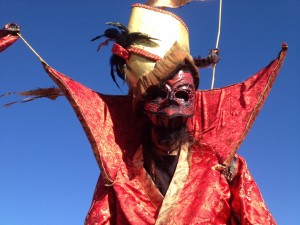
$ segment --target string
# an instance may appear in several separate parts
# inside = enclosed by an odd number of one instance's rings
[[[41,62],[47,65],[48,65],[42,58],[31,46],[22,36],[20,33],[17,33],[17,34],[22,40],[29,48],[38,58]]]
[[[219,16],[218,27],[218,31],[216,43],[216,49],[218,48],[219,44],[220,34],[221,30],[221,26],[222,12],[222,0],[219,0]],[[214,87],[215,77],[216,68],[216,65],[217,64],[213,65],[212,78],[211,89],[215,88]]]

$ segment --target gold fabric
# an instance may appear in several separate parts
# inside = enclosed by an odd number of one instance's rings
[[[158,225],[162,224],[161,225],[165,224],[165,222],[169,220],[170,214],[172,213],[172,209],[178,202],[182,191],[189,173],[189,145],[187,142],[186,144],[182,146],[182,148],[180,152],[178,163],[174,174],[161,207],[159,211],[158,217],[155,224]]]

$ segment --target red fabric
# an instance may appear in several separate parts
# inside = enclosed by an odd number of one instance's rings
[[[239,168],[232,184],[228,184],[221,172],[214,169],[219,164],[228,164],[248,132],[266,98],[284,60],[287,48],[283,48],[278,57],[265,68],[244,82],[223,88],[206,91],[196,91],[196,98],[197,110],[195,115],[189,122],[190,127],[196,139],[210,147],[194,147],[192,153],[191,169],[183,188],[179,199],[167,217],[165,222],[169,224],[276,224],[266,208],[258,189],[246,168],[244,160],[239,157]],[[135,174],[133,159],[140,147],[145,125],[145,121],[136,117],[131,110],[131,96],[109,96],[100,94],[93,91],[49,67],[45,66],[46,71],[65,93],[76,113],[89,139],[99,166],[101,170],[101,176],[98,183],[92,205],[85,224],[148,224],[153,224],[160,217],[160,207],[164,200],[149,180],[145,171]],[[142,165],[142,162],[136,164]]]
[[[10,46],[15,42],[17,41],[19,37],[12,33],[12,32],[5,30],[0,30],[0,52],[4,51],[4,50]]]
[[[129,58],[129,52],[124,48],[120,45],[116,43],[115,42],[112,48],[112,52],[117,55],[125,59],[126,60],[130,59]]]

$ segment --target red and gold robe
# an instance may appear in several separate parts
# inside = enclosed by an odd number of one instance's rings
[[[237,155],[237,169],[232,180],[228,181],[221,172],[231,161],[254,121],[264,102],[277,76],[286,54],[287,48],[284,44],[282,50],[274,61],[244,82],[219,89],[196,92],[196,113],[189,121],[189,126],[195,138],[202,144],[193,146],[190,151],[186,148],[181,150],[177,166],[166,195],[162,196],[143,167],[143,157],[141,145],[145,126],[145,119],[139,118],[132,112],[131,105],[132,100],[130,96],[110,96],[97,93],[56,71],[48,65],[44,65],[47,72],[65,94],[73,107],[88,137],[101,171],[91,207],[86,219],[85,225],[100,224],[242,224],[276,224],[265,204],[255,182],[251,176],[243,159]]]

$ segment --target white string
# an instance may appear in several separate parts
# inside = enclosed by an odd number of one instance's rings
[[[31,46],[22,36],[20,33],[17,33],[17,34],[29,48],[38,58],[41,62],[46,64],[47,65],[48,65],[40,56]]]
[[[219,5],[219,18],[218,31],[216,43],[216,49],[218,48],[220,36],[221,29],[221,25],[222,11],[222,0],[219,0],[220,4]],[[214,88],[215,74],[216,69],[216,65],[217,64],[213,65],[212,78],[211,89],[213,89]]]

